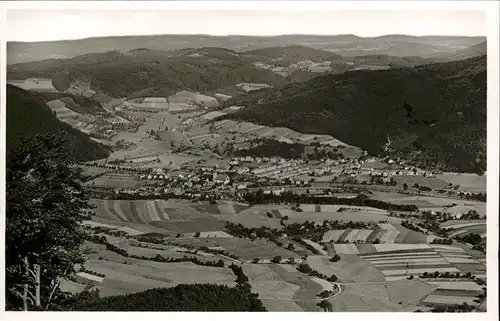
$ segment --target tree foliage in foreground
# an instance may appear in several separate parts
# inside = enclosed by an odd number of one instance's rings
[[[96,292],[87,292],[72,300],[72,304],[69,309],[73,311],[253,311],[266,311],[266,310],[257,294],[251,293],[250,288],[239,285],[232,288],[225,285],[207,284],[181,284],[171,288],[161,288],[148,290],[143,292],[125,295],[100,298]]]
[[[59,289],[59,280],[67,278],[74,272],[74,264],[83,262],[80,247],[84,239],[85,233],[80,224],[81,218],[81,211],[87,207],[85,195],[79,183],[81,176],[80,170],[68,166],[68,156],[62,147],[64,143],[59,135],[39,135],[31,139],[25,139],[19,147],[10,151],[7,155],[6,182],[6,254],[5,258],[6,268],[6,310],[39,310],[54,309],[57,302],[65,296]]]

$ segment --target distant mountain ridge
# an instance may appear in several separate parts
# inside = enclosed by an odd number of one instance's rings
[[[366,149],[373,154],[380,153],[387,142],[391,140],[392,157],[402,156],[419,165],[453,171],[482,172],[486,167],[486,55],[466,60],[426,65],[413,68],[403,68],[375,71],[353,71],[342,74],[317,77],[303,83],[297,83],[253,93],[228,100],[225,105],[242,105],[247,107],[227,117],[276,127],[289,127],[300,132],[318,134],[329,134],[349,144]]]
[[[237,88],[237,83],[256,83],[277,86],[295,82],[306,81],[314,77],[329,73],[338,74],[351,70],[364,69],[374,70],[415,66],[458,59],[464,56],[468,58],[481,51],[474,47],[481,48],[482,44],[434,58],[426,58],[418,56],[392,56],[388,54],[371,54],[349,57],[343,57],[333,52],[300,45],[286,45],[239,52],[231,49],[214,47],[190,48],[169,51],[161,50],[153,50],[142,47],[123,52],[118,50],[96,53],[87,53],[68,59],[53,59],[8,65],[6,77],[10,80],[21,80],[32,77],[51,78],[62,71],[68,72],[73,79],[87,79],[92,83],[93,89],[113,97],[135,98],[149,96],[168,96],[182,90],[195,91],[210,95],[217,93],[233,96],[243,93]]]
[[[333,52],[340,55],[349,57],[368,54],[386,54],[394,56],[422,56],[429,57],[453,52],[486,41],[485,37],[424,36],[392,35],[365,38],[352,35],[333,35],[329,36],[307,35],[253,36],[166,35],[154,35],[150,36],[131,36],[92,38],[75,40],[38,42],[7,42],[7,63],[11,64],[55,58],[71,58],[86,53],[97,53],[115,50],[126,52],[139,48],[143,48],[158,51],[170,51],[188,48],[217,47],[231,49],[237,51],[245,51],[279,46],[300,45]]]

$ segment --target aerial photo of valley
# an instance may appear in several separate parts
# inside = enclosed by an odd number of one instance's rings
[[[5,309],[9,311],[253,311],[290,312],[486,312],[487,271],[486,267],[487,213],[486,199],[487,41],[486,35],[450,35],[436,27],[431,35],[413,35],[395,29],[395,33],[368,37],[354,28],[350,33],[329,29],[329,34],[298,34],[255,35],[235,32],[224,35],[211,34],[207,25],[196,34],[159,30],[153,34],[100,34],[71,38],[33,40],[12,34],[7,43],[6,94]],[[32,15],[8,12],[7,33]],[[67,13],[77,24],[84,11]]]

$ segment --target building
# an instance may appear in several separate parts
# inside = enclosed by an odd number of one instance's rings
[[[213,182],[226,185],[230,183],[229,175],[223,174],[214,173],[213,176]]]
[[[163,97],[147,97],[145,98],[144,98],[143,102],[148,103],[167,103],[167,98]]]

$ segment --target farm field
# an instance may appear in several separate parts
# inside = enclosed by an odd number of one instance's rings
[[[476,283],[471,281],[457,282],[448,282],[432,281],[427,283],[438,288],[423,300],[423,304],[449,305],[466,303],[468,304],[475,305],[476,296],[483,292],[482,287]]]
[[[486,220],[471,220],[467,221],[461,220],[457,220],[455,221],[448,221],[440,225],[442,226],[440,227],[452,229],[451,235],[453,236],[458,235],[472,233],[481,235],[481,237],[486,238],[486,233],[487,227]]]
[[[438,178],[454,185],[460,185],[460,190],[475,193],[482,192],[482,193],[486,192],[486,176],[480,176],[476,174],[463,174],[446,172],[438,176]]]
[[[371,264],[367,261],[362,259],[355,255],[340,255],[341,260],[337,262],[329,262],[329,257],[321,256],[308,256],[306,263],[310,265],[315,270],[328,276],[334,274],[339,278],[339,282],[345,283],[364,282],[378,282],[385,281],[385,276]]]
[[[82,174],[86,176],[90,176],[104,174],[111,171],[109,170],[111,169],[103,168],[88,166],[81,166],[82,171],[83,170]]]
[[[47,102],[47,104],[51,109],[52,111],[56,113],[56,117],[64,121],[65,119],[69,118],[73,118],[79,114],[77,113],[76,113],[72,110],[68,108],[64,102],[60,100],[55,100]]]
[[[195,257],[200,260],[205,261],[211,261],[218,260],[219,257],[207,254],[208,255],[199,255],[188,253],[179,252],[171,250],[163,250],[155,248],[151,248],[132,246],[127,247],[127,252],[132,255],[141,256],[152,258],[158,255],[160,255],[166,258],[181,258],[185,256],[191,257]]]
[[[149,224],[160,229],[171,231],[171,233],[208,232],[223,230],[225,222],[209,215],[198,211],[192,207],[183,205],[183,203],[179,203],[173,202],[169,203],[161,200],[150,201],[140,200],[136,201],[116,200],[92,200],[91,203],[97,206],[96,215],[107,219],[142,224]]]
[[[28,78],[30,79],[20,80],[9,80],[8,83],[12,84],[25,90],[30,90],[44,92],[58,92],[58,90],[53,86],[52,81],[51,79],[44,79]]]
[[[399,186],[401,186],[405,183],[410,187],[414,187],[414,184],[418,184],[423,186],[427,186],[433,189],[433,190],[438,189],[443,189],[450,183],[436,177],[415,176],[399,175],[392,176]]]
[[[181,238],[177,239],[166,239],[170,242],[181,245],[185,245],[215,247],[220,247],[229,253],[235,255],[240,259],[249,261],[255,258],[264,259],[271,259],[276,256],[280,256],[283,258],[295,258],[299,256],[291,251],[277,246],[277,245],[266,240],[257,239],[253,241],[249,239],[235,238],[231,239],[225,238],[209,238],[203,239],[195,238],[185,239]]]
[[[342,284],[342,292],[338,295],[328,300],[332,305],[333,311],[340,312],[370,312],[374,311],[395,312],[402,312],[407,310],[395,302],[391,302],[384,284]]]
[[[328,300],[333,306],[333,311],[346,312],[390,311],[393,312],[407,312],[414,311],[420,304],[423,299],[437,288],[437,286],[428,284],[417,280],[399,280],[395,281],[374,283],[364,283],[342,284],[343,290],[339,295]]]
[[[135,177],[129,174],[115,173],[107,173],[105,174],[85,183],[85,185],[89,187],[104,188],[129,188],[131,189],[138,188],[144,185],[144,181],[140,181]]]
[[[398,223],[402,221],[398,218],[394,217],[389,217],[388,215],[377,212],[351,212],[347,211],[339,212],[307,212],[309,211],[297,212],[293,211],[287,212],[281,212],[280,210],[280,214],[289,216],[288,223],[302,223],[306,221],[312,222],[323,223],[324,220],[341,221],[356,221],[369,222],[388,221],[392,223]]]
[[[284,281],[297,285],[300,287],[294,294],[293,299],[296,300],[313,300],[317,299],[316,294],[321,292],[323,287],[317,283],[311,280],[310,277],[303,274],[297,271],[290,271],[280,265],[272,264],[268,266],[275,272],[279,274]]]
[[[435,251],[441,255],[445,260],[464,273],[471,273],[478,278],[486,278],[486,264],[477,259],[473,257],[463,249],[455,247],[451,247],[437,246],[433,245]]]
[[[384,224],[381,229],[371,230],[358,230],[354,229],[338,230],[331,230],[325,233],[323,236],[322,242],[344,242],[353,243],[358,242],[369,243],[378,240],[382,243],[393,244],[423,244],[427,243],[427,237],[425,234],[407,229],[398,224]],[[352,249],[353,253],[342,253],[343,245],[355,245],[353,244],[334,244],[335,249],[341,252],[336,253],[347,254],[357,254],[356,249]],[[350,251],[349,247],[345,247],[345,250]]]
[[[327,253],[324,249],[323,251],[323,246],[319,245],[318,243],[314,242],[311,240],[307,239],[303,239],[304,242],[310,246],[323,255],[327,255]]]
[[[461,249],[456,247],[450,247],[442,246],[432,247],[428,245],[420,244],[377,244],[371,246],[376,252],[359,254],[359,257],[369,262],[384,274],[387,280],[394,280],[403,279],[411,275],[418,276],[426,272],[433,272],[437,271],[441,273],[447,272],[454,273],[466,273],[466,271],[459,269],[457,264],[464,262],[474,264],[480,264]]]
[[[243,212],[236,214],[209,214],[213,217],[217,219],[237,224],[241,224],[246,227],[259,227],[264,226],[272,228],[281,228],[280,221],[278,218],[269,218],[264,211],[256,213],[247,212]]]
[[[84,221],[83,223],[87,225],[94,226],[101,226],[105,228],[108,226],[115,226],[114,230],[119,230],[130,229],[141,232],[141,234],[147,234],[154,233],[163,235],[167,235],[172,232],[149,224],[136,223],[130,222],[120,221],[113,219],[108,219],[101,217],[93,216],[91,221]]]
[[[446,212],[456,214],[462,214],[467,212],[470,210],[476,210],[480,215],[485,216],[486,214],[486,203],[440,197],[426,196],[412,196],[395,193],[373,191],[370,197],[371,198],[400,205],[404,204],[415,205],[421,210]],[[454,204],[456,206],[449,207]]]
[[[466,213],[472,210],[477,212],[482,217],[486,217],[487,213],[486,208],[486,203],[476,202],[469,202],[464,204],[459,204],[452,207],[432,207],[422,208],[422,210],[433,211],[439,211],[444,213],[448,213],[454,215],[458,215]],[[461,201],[457,202],[458,203]]]
[[[132,264],[125,264],[103,260],[88,260],[85,264],[85,268],[106,275],[103,282],[97,286],[103,296],[138,292],[157,287],[170,287],[180,284],[206,283],[223,284],[230,286],[234,286],[234,276],[229,268],[223,268],[200,266],[185,262],[181,263],[160,263],[151,261],[139,260],[134,260]]]
[[[304,310],[292,300],[267,299],[260,297],[261,300],[266,308],[269,312],[303,312]]]
[[[244,273],[249,277],[252,290],[259,294],[259,296],[269,311],[320,311],[316,305],[319,301],[315,295],[323,290],[323,286],[311,279],[311,278],[289,268],[289,266],[278,264],[243,264]]]
[[[96,206],[96,214],[106,219],[123,221],[144,224],[156,221],[169,220],[170,218],[164,201],[156,200],[139,200],[135,201],[119,200],[91,200],[89,203]]]
[[[61,282],[60,289],[65,292],[68,292],[72,294],[76,294],[81,292],[85,289],[86,285],[86,284],[81,283],[67,280],[62,279]]]
[[[361,155],[362,151],[356,147],[348,145],[328,135],[313,135],[300,133],[284,127],[270,127],[258,125],[247,122],[240,122],[232,120],[221,120],[214,123],[216,133],[223,134],[231,132],[234,132],[245,137],[260,138],[271,138],[279,141],[294,142],[309,144],[315,141],[317,141],[330,146],[346,146],[342,151],[345,154],[356,157]]]
[[[242,264],[244,274],[246,274],[250,281],[249,282],[255,292],[257,292],[262,299],[285,300],[292,300],[295,294],[300,288],[300,286],[292,283],[285,282],[282,277],[267,264]]]

